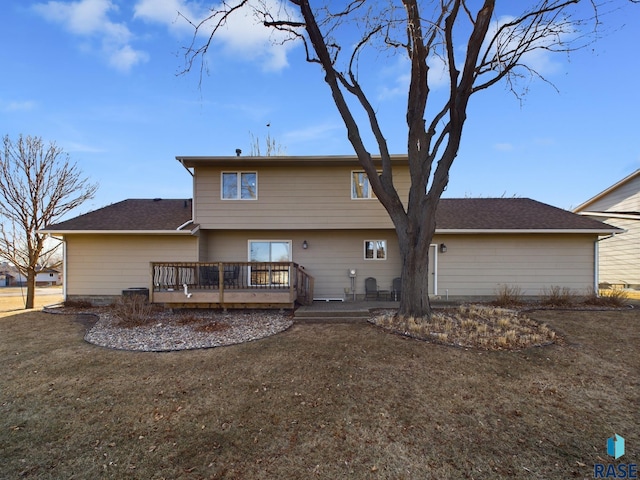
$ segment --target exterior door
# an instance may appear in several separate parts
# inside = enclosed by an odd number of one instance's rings
[[[431,243],[430,247],[428,260],[429,264],[428,268],[429,268],[430,279],[429,280],[428,291],[429,295],[437,295],[437,245]]]

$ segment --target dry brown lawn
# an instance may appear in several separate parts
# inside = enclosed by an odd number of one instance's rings
[[[565,344],[512,352],[470,350],[427,343],[391,334],[369,324],[295,325],[284,333],[251,343],[214,349],[165,353],[139,353],[109,350],[84,343],[84,327],[71,316],[37,312],[7,313],[0,319],[0,476],[4,479],[217,479],[403,479],[458,478],[481,479],[509,478],[522,479],[592,478],[594,463],[612,461],[606,454],[605,440],[615,432],[626,438],[627,453],[621,460],[638,463],[640,456],[640,313],[636,310],[600,312],[543,311],[529,315],[548,324],[564,337]]]
[[[0,313],[23,310],[25,306],[26,288],[22,289],[18,287],[8,287],[4,288],[0,288]],[[37,294],[34,301],[36,309],[41,309],[45,306],[55,304],[62,301],[63,297],[61,288],[38,288],[37,292],[45,292],[54,294]]]

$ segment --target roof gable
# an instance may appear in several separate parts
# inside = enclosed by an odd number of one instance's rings
[[[613,185],[609,187],[575,208],[573,212],[606,212],[619,213],[623,212],[636,213],[640,213],[640,168],[634,172]]]

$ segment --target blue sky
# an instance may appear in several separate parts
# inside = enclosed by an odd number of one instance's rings
[[[302,47],[271,45],[266,29],[251,26],[248,18],[231,25],[208,55],[208,71],[201,80],[197,71],[178,76],[183,64],[180,50],[190,42],[191,33],[178,11],[197,19],[206,3],[183,0],[100,0],[54,1],[10,0],[2,5],[5,18],[0,34],[0,134],[16,138],[19,134],[39,136],[59,144],[100,188],[95,198],[76,210],[76,215],[127,198],[190,198],[191,178],[175,159],[176,155],[233,155],[237,147],[249,153],[252,135],[263,139],[268,133],[292,155],[353,154],[318,65],[305,63]],[[638,133],[640,60],[636,49],[640,42],[640,8],[618,1],[622,8],[604,17],[604,37],[582,51],[540,58],[541,70],[560,92],[541,81],[533,82],[522,104],[501,84],[472,98],[461,150],[451,172],[446,197],[483,196],[526,196],[566,209],[576,206],[640,167],[640,137]],[[403,88],[405,64],[398,58],[381,56],[365,71],[370,95],[380,115],[392,153],[402,153],[406,143]]]

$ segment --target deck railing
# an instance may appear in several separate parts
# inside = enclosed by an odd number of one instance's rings
[[[291,302],[297,301],[303,304],[312,303],[313,291],[313,277],[307,274],[303,267],[293,262],[160,262],[151,264],[153,292],[182,291],[185,285],[188,291],[219,291],[221,295],[225,290],[262,291],[289,291]]]

